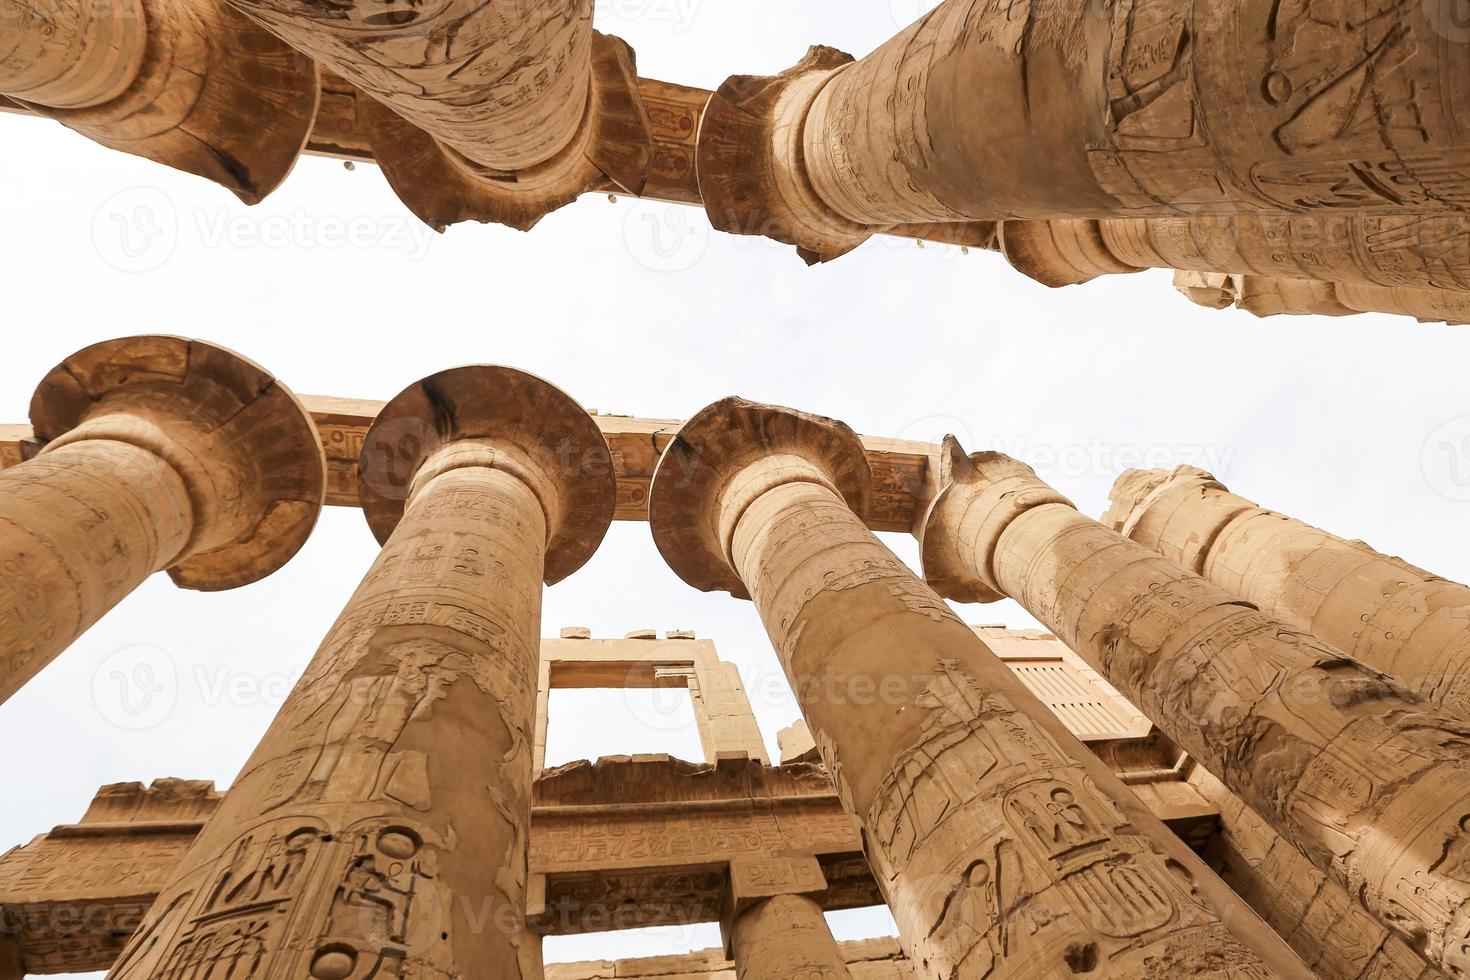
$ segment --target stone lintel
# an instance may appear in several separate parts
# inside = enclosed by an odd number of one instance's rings
[[[863,517],[870,528],[881,531],[909,532],[925,511],[938,445],[880,437],[862,437],[862,443],[874,478]],[[649,486],[659,458],[683,423],[677,420],[642,419],[612,415],[593,415],[609,446],[618,489],[615,520],[646,521]],[[300,397],[315,421],[328,464],[327,505],[359,507],[359,457],[369,427],[383,407],[384,402],[310,395]],[[34,455],[39,447],[29,426],[0,424],[0,468],[12,466]]]

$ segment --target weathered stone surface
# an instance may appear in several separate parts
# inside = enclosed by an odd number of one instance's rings
[[[165,569],[183,588],[226,590],[253,582],[279,569],[304,544],[322,506],[326,471],[312,419],[289,390],[252,362],[214,345],[172,337],[136,337],[94,345],[70,357],[47,375],[32,398],[31,415],[40,449],[34,457],[0,473],[0,701],[6,699],[152,573]]]
[[[1402,286],[1394,287],[1360,283],[1293,279],[1265,276],[1176,272],[1175,287],[1194,303],[1217,309],[1236,307],[1259,317],[1279,315],[1311,315],[1344,316],[1372,312],[1413,317],[1422,323],[1470,324],[1470,291]]]
[[[1228,885],[1250,903],[1276,932],[1285,938],[1322,980],[1431,980],[1445,976],[1429,965],[1404,942],[1358,906],[1341,886],[1316,869],[1296,848],[1203,768],[1197,768],[1190,783],[1220,811],[1221,833],[1210,840],[1205,853],[1211,865]]]
[[[1261,611],[1315,637],[1390,677],[1401,686],[1470,722],[1470,589],[1376,551],[1361,541],[1346,540],[1236,496],[1210,474],[1190,466],[1172,471],[1128,471],[1114,485],[1111,510],[1102,520],[1119,532],[1257,606]]]
[[[396,441],[402,422],[417,421],[422,433],[406,493],[397,499],[365,485],[365,516],[386,544],[222,804],[205,826],[111,972],[113,978],[147,978],[243,962],[251,976],[365,977],[394,971],[444,978],[472,973],[507,978],[540,978],[539,945],[524,924],[541,586],[569,574],[589,558],[612,518],[613,484],[606,446],[591,419],[570,398],[540,380],[509,369],[481,367],[443,372],[412,386],[386,405],[364,447],[364,466],[370,465],[376,440]]]
[[[224,4],[207,0],[125,0],[119,5],[90,0],[41,7],[21,0],[6,0],[0,10],[8,34],[0,43],[0,92],[102,144],[208,178],[228,188],[249,205],[259,201],[287,176],[311,133],[320,94],[315,64]]]
[[[931,581],[970,593],[983,591],[1015,598],[1152,717],[1158,725],[1373,914],[1450,976],[1470,968],[1470,865],[1460,859],[1470,818],[1470,729],[1311,636],[1294,631],[1184,568],[1082,515],[1026,466],[997,453],[965,454],[952,439],[947,443],[944,483],[923,531],[924,564]]]
[[[804,226],[870,228],[901,222],[1010,218],[1073,218],[1281,212],[1452,213],[1466,210],[1469,148],[1456,119],[1470,52],[1446,38],[1442,4],[1404,4],[1365,18],[1323,17],[1314,9],[1256,0],[1222,9],[1131,0],[1078,10],[1053,0],[1001,3],[994,0],[947,0],[869,56],[849,65],[832,60],[806,85],[784,87],[782,97],[706,120],[712,138],[747,152],[701,154],[701,185],[730,180],[760,148],[780,155],[754,182],[746,178],[747,233],[765,234],[764,220],[783,225],[783,208],[799,194],[826,213]],[[758,90],[771,81],[736,76],[721,91],[736,96]],[[816,235],[798,243],[817,254],[829,246]]]
[[[1102,766],[943,603],[893,556],[856,517],[870,479],[861,445],[851,430],[830,420],[728,398],[698,413],[666,450],[654,482],[650,514],[656,544],[674,569],[693,586],[753,597],[848,813],[863,828],[868,856],[920,975],[1042,977],[1103,968],[1111,976],[1306,976],[1297,958]]]
[[[852,980],[852,975],[816,901],[803,895],[786,894],[759,901],[734,920],[732,945],[738,980],[794,980],[799,977],[814,980]]]

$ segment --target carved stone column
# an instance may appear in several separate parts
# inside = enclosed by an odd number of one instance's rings
[[[783,859],[749,859],[730,862],[730,888],[722,918],[727,954],[734,961],[738,980],[851,980],[852,975],[826,921],[820,901],[828,885],[815,857],[802,856]]]
[[[1215,309],[1238,308],[1259,317],[1279,315],[1311,315],[1344,316],[1373,312],[1413,317],[1420,322],[1458,324],[1470,323],[1470,291],[1432,288],[1392,287],[1361,283],[1292,279],[1268,276],[1203,273],[1180,271],[1174,277],[1174,286],[1192,302]]]
[[[286,178],[309,137],[320,98],[316,65],[219,0],[78,0],[66,3],[0,0],[0,92],[101,144],[216,181],[250,204],[258,202]]]
[[[1013,266],[1032,278],[1054,287],[1085,282],[1102,275],[1134,272],[1149,268],[1359,284],[1392,289],[1470,290],[1470,215],[1437,213],[1371,214],[1349,211],[1343,213],[1277,214],[1234,213],[1225,215],[1134,219],[1071,219],[1001,222],[1000,246]]]
[[[151,574],[166,569],[180,587],[219,591],[255,582],[283,566],[304,543],[319,514],[325,490],[325,462],[311,417],[290,391],[254,363],[217,346],[179,338],[147,336],[103,342],[71,356],[47,375],[32,398],[31,419],[42,449],[37,457],[0,473],[0,702],[5,700]]]
[[[701,130],[700,185],[715,225],[737,233],[773,235],[817,252],[850,247],[852,237],[901,222],[1005,218],[1103,217],[1281,211],[1463,212],[1470,200],[1465,174],[1470,148],[1458,117],[1470,71],[1470,48],[1459,38],[1449,2],[1409,3],[1362,18],[1322,16],[1307,5],[1248,0],[1228,5],[1126,2],[1071,4],[1047,1],[948,0],[858,62],[825,48],[777,79],[734,76],[717,92]]]
[[[495,221],[525,228],[607,178],[629,193],[641,192],[652,153],[651,127],[638,92],[631,51],[618,39],[592,30],[593,0],[530,0],[509,6],[487,0],[439,0],[399,4],[357,0],[322,6],[285,0],[229,0],[272,32],[373,97],[359,102],[377,162],[404,203],[425,222],[437,228],[462,220]]]
[[[1130,539],[1178,563],[1296,629],[1308,632],[1364,664],[1389,675],[1401,686],[1470,722],[1470,589],[1375,551],[1361,541],[1346,540],[1262,507],[1231,492],[1208,473],[1190,466],[1173,470],[1127,471],[1114,486],[1111,511],[1102,520]]]
[[[7,29],[0,41],[0,91],[14,98],[64,108],[95,105],[119,96],[130,84],[142,66],[147,39],[143,0],[80,0],[72,5],[52,4],[43,9],[29,0],[0,0],[0,21]]]
[[[615,495],[610,456],[596,424],[572,399],[539,379],[505,368],[477,367],[448,371],[423,380],[387,403],[363,448],[363,502],[368,521],[385,546],[235,783],[109,975],[129,979],[209,974],[214,963],[229,961],[238,974],[263,980],[487,977],[534,980],[541,976],[539,941],[524,924],[541,585],[567,576],[589,559],[610,523]],[[377,468],[386,454],[413,476],[403,492]]]
[[[1021,683],[963,622],[885,547],[858,518],[871,477],[860,440],[840,422],[729,398],[705,409],[683,427],[660,461],[650,493],[650,520],[658,549],[676,572],[694,587],[753,598],[848,812],[862,828],[869,860],[921,977],[1049,977],[1096,972],[1116,977],[1305,975],[1298,961]]]
[[[922,532],[926,575],[944,595],[973,600],[1009,596],[1019,601],[1334,880],[1451,977],[1470,968],[1470,859],[1470,777],[1470,728],[1391,686],[1379,674],[1257,610],[1199,576],[1083,516],[1024,465],[994,452],[966,457],[953,439],[946,440],[939,493]]]

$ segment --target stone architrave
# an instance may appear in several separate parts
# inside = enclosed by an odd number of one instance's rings
[[[823,914],[822,900],[827,884],[817,859],[811,856],[787,857],[731,861],[729,879],[730,887],[722,920],[728,953],[735,964],[738,980],[852,980],[852,975]]]
[[[541,585],[570,575],[592,555],[611,521],[615,492],[607,446],[591,418],[561,391],[534,377],[507,368],[471,367],[439,373],[410,387],[383,408],[363,448],[365,514],[384,547],[258,747],[108,975],[116,980],[208,974],[224,966],[257,980],[357,980],[388,976],[540,980],[540,943],[524,922],[526,894]],[[383,444],[415,446],[407,488],[377,471]]]
[[[801,64],[776,78],[733,76],[714,94],[701,129],[697,162],[704,201],[716,228],[791,241],[821,258],[840,253],[874,232],[895,223],[1019,218],[1089,218],[1285,212],[1453,213],[1470,207],[1470,141],[1458,115],[1470,88],[1470,47],[1457,37],[1449,2],[1392,4],[1365,17],[1325,16],[1310,5],[1248,0],[1222,5],[1129,0],[1082,6],[1061,0],[947,0],[858,62],[832,49],[815,48]]]
[[[944,595],[969,602],[1013,597],[1149,715],[1153,721],[1382,922],[1451,977],[1470,969],[1470,726],[1389,684],[1383,676],[1082,514],[1025,465],[995,452],[967,456],[950,437],[941,463],[941,487],[921,532],[926,577]]]
[[[867,855],[919,975],[934,980],[962,977],[1035,978],[1102,971],[1112,978],[1306,976],[1297,958],[1091,755],[952,611],[877,540],[858,517],[871,478],[859,439],[839,422],[730,398],[707,408],[683,427],[662,457],[653,484],[649,514],[656,545],[674,570],[696,588],[753,598],[848,812],[863,831]]]
[[[70,356],[45,377],[32,398],[31,414],[40,454],[0,473],[0,701],[4,701],[151,574],[166,569],[177,584],[188,589],[225,590],[255,582],[282,567],[304,545],[322,507],[326,479],[324,459],[311,417],[291,392],[253,362],[215,345],[175,337],[145,336],[102,342]]]
[[[1127,471],[1114,485],[1111,510],[1102,520],[1128,538],[1180,564],[1223,589],[1251,602],[1267,615],[1314,636],[1364,664],[1392,677],[1400,686],[1470,722],[1470,589],[1376,551],[1360,541],[1349,541],[1236,496],[1210,474],[1191,466],[1173,470]]]
[[[284,181],[310,137],[321,97],[317,65],[220,0],[76,0],[44,4],[31,0],[0,0],[0,94],[101,144],[210,179],[228,188],[247,204],[257,203]]]

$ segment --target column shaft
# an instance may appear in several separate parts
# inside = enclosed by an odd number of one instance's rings
[[[948,0],[874,53],[835,75],[812,104],[802,141],[813,187],[834,212],[861,224],[1004,217],[1063,217],[1296,210],[1458,211],[1470,204],[1465,168],[1469,146],[1456,116],[1470,77],[1470,49],[1449,39],[1449,7],[1438,2],[1406,4],[1363,18],[1320,16],[1307,5],[1248,0],[1227,4],[1176,4],[1142,0],[1078,6],[1043,0]]]
[[[1362,542],[1346,540],[1260,506],[1229,491],[1209,474],[1188,467],[1170,474],[1154,471],[1127,473],[1115,487],[1111,521],[1132,540],[1192,570],[1227,591],[1251,602],[1266,614],[1313,635],[1364,664],[1391,676],[1401,686],[1470,722],[1470,589],[1375,551]]]
[[[1339,884],[1347,888],[1372,913],[1450,975],[1470,967],[1470,862],[1458,857],[1470,844],[1470,729],[1385,683],[1381,676],[1306,635],[1295,632],[1189,571],[1078,513],[1024,466],[995,453],[977,454],[936,502],[925,530],[926,570],[968,576],[1020,602]],[[931,554],[948,554],[955,564],[930,563]]]
[[[7,26],[0,40],[0,93],[29,102],[60,108],[77,108],[99,104],[121,95],[132,83],[142,65],[147,42],[147,26],[140,0],[76,0],[70,3],[39,4],[28,0],[0,0],[0,22]]]
[[[397,527],[246,766],[109,976],[134,979],[205,974],[226,961],[257,980],[339,980],[375,976],[539,978],[539,945],[523,924],[531,784],[531,727],[536,691],[541,584],[548,526],[536,494],[517,475],[469,465],[432,478],[414,495]]]
[[[21,980],[25,975],[19,948],[15,941],[4,933],[0,933],[0,980]]]
[[[170,565],[181,553],[194,531],[193,511],[183,479],[169,463],[146,449],[123,442],[98,439],[69,444],[0,473],[0,704],[148,577]]]
[[[733,926],[734,961],[738,980],[851,980],[852,976],[825,919],[821,906],[811,898],[799,895],[779,895],[761,901],[738,917]]]
[[[868,855],[921,977],[1041,978],[1102,969],[1109,977],[1264,976],[1271,972],[1240,939],[1258,928],[1259,948],[1271,948],[1258,921],[1093,757],[1087,752],[953,613],[882,545],[824,480],[781,483],[748,504],[733,527],[731,559],[756,604],[846,806],[863,827]],[[1285,975],[1300,975],[1293,956],[1271,961]]]

